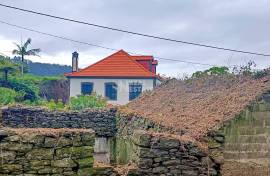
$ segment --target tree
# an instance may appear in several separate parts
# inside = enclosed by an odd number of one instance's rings
[[[13,54],[18,55],[21,57],[22,64],[21,65],[21,74],[23,77],[24,69],[23,71],[24,56],[39,56],[38,54],[41,50],[39,48],[35,49],[29,49],[28,51],[28,46],[30,45],[32,40],[30,39],[32,38],[28,38],[26,42],[25,43],[20,45],[15,43],[15,44],[17,47],[17,49],[14,49],[12,52]]]
[[[4,73],[3,74],[5,82],[7,82],[8,78],[8,74],[11,73],[15,73],[19,71],[19,65],[12,63],[12,61],[8,58],[0,57],[0,71]]]

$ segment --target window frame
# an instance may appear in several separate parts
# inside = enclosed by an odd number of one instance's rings
[[[93,92],[94,86],[93,82],[81,82],[81,95],[91,95]],[[83,85],[91,85],[92,89],[90,93],[83,93]]]
[[[118,85],[114,82],[105,82],[104,85],[104,94],[107,99],[111,101],[117,101],[118,97]],[[115,94],[113,98],[112,97],[110,94],[108,97],[107,92],[108,94],[107,90],[107,86],[110,85],[112,85],[116,87],[116,89],[114,90],[116,90]]]
[[[140,97],[138,96],[142,93],[143,87],[143,83],[135,82],[131,83],[129,83],[129,101],[136,99],[138,97]],[[134,96],[132,96],[132,93],[135,94],[136,92],[131,92],[131,86],[140,86],[140,93]]]

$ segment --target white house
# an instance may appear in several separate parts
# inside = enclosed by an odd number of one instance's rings
[[[116,104],[125,104],[139,96],[143,91],[148,90],[152,90],[159,82],[159,78],[156,74],[156,67],[158,63],[154,60],[153,56],[137,56],[129,55],[126,51],[121,50],[99,61],[92,65],[80,70],[78,68],[78,53],[74,52],[72,55],[72,72],[64,75],[70,80],[70,98],[82,94],[90,94],[94,92],[107,98],[109,103]]]

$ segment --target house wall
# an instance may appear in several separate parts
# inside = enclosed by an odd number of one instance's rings
[[[108,82],[113,82],[117,84],[118,86],[117,96],[117,100],[115,101],[109,101],[109,103],[116,104],[125,104],[130,101],[129,100],[129,84],[132,83],[137,83],[137,82],[142,84],[142,91],[148,90],[152,90],[154,86],[154,79],[114,79],[106,78],[108,79],[90,78],[70,78],[70,97],[73,97],[81,94],[81,83],[84,82],[92,82],[93,84],[93,91],[97,93],[99,95],[105,96],[105,83]]]

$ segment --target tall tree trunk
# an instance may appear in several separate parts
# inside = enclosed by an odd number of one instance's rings
[[[21,60],[22,58],[21,69],[21,77],[23,77],[24,71],[24,65],[23,67],[24,61],[24,55],[22,53],[21,58],[22,56]]]

